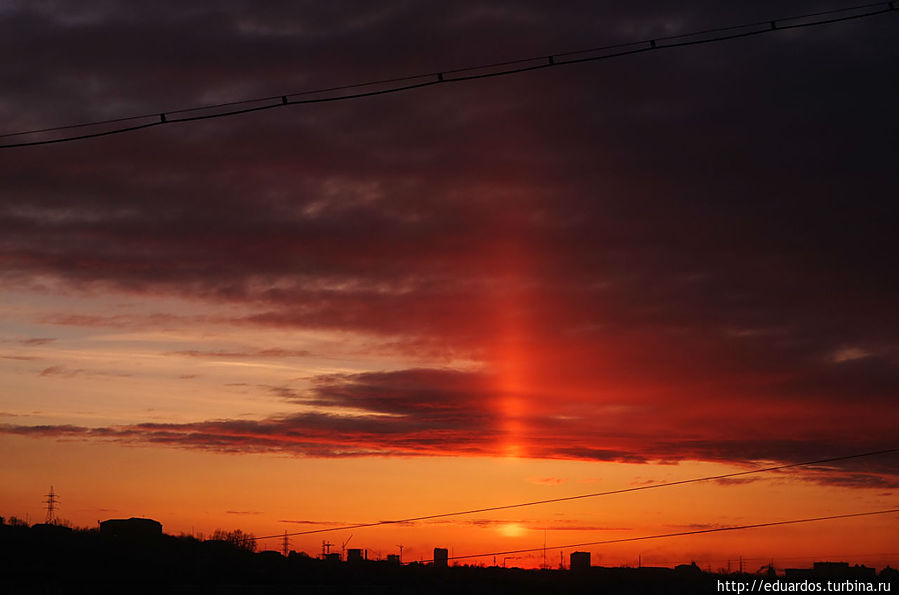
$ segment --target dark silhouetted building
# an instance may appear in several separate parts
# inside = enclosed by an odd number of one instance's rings
[[[791,581],[810,580],[816,577],[812,569],[802,568],[786,568],[784,571],[784,579]]]
[[[899,582],[899,571],[890,567],[891,566],[887,566],[881,570],[879,576],[882,580]]]
[[[133,517],[128,519],[110,519],[100,523],[100,531],[101,535],[124,539],[142,539],[158,537],[162,535],[162,524],[157,521],[150,519]]]
[[[360,549],[355,548],[353,549],[347,549],[347,562],[351,562],[353,563],[360,562],[367,559],[367,551]]]
[[[388,554],[387,557],[387,561],[388,563],[400,565],[400,556],[397,554]]]
[[[691,564],[684,564],[676,565],[674,569],[676,572],[683,573],[689,573],[700,574],[702,571],[694,560]]]
[[[848,562],[815,562],[813,565],[813,572],[816,577],[824,577],[845,578],[849,577],[856,578],[872,578],[876,577],[876,569],[869,567],[857,565],[850,567]]]
[[[589,569],[591,566],[591,552],[571,552],[569,567],[571,571],[581,571]]]
[[[814,562],[813,567],[814,573],[819,576],[844,576],[848,573],[849,565],[847,562]]]
[[[435,567],[447,568],[448,564],[448,550],[445,548],[434,548],[433,557],[433,562]]]

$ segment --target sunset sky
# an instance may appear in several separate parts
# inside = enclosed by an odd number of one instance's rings
[[[237,528],[266,535],[569,496],[898,447],[899,352],[897,258],[899,12],[852,21],[342,102],[295,106],[76,142],[0,150],[0,514],[43,521],[43,499],[52,484],[61,497],[60,516],[82,527],[113,517],[150,516],[174,534]],[[0,1],[0,134],[296,92],[654,38],[847,6],[831,1],[441,2],[137,2]],[[819,467],[424,522],[293,537],[290,547],[316,555],[323,539],[385,555],[404,543],[404,559],[429,559],[435,545],[462,555],[899,507],[899,456],[892,454]],[[899,515],[892,515],[589,548],[599,564],[699,562],[717,569],[741,555],[756,564],[802,565],[819,558],[899,565]],[[0,144],[55,137],[64,132],[0,138]],[[522,567],[542,564],[541,553],[506,561]]]

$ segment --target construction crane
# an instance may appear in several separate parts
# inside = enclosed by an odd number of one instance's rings
[[[341,545],[341,558],[342,560],[346,560],[346,546],[352,538],[354,534],[351,534]]]

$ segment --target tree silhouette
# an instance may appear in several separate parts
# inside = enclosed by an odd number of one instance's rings
[[[255,552],[257,546],[255,536],[251,533],[246,533],[239,529],[231,531],[227,531],[220,529],[216,529],[212,535],[211,540],[225,542],[231,544],[236,547],[251,552]]]

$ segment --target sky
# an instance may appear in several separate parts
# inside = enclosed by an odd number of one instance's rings
[[[240,528],[260,536],[569,496],[897,447],[899,352],[896,275],[897,151],[896,12],[858,20],[344,101],[294,106],[74,142],[1,150],[0,170],[0,515],[44,520],[43,499],[52,484],[61,497],[59,516],[84,527],[106,518],[149,516],[173,534]],[[842,7],[840,2],[464,2],[72,2],[0,0],[0,53],[0,114],[3,134],[303,91],[643,40]],[[728,480],[424,522],[292,537],[291,547],[317,554],[323,538],[387,555],[403,542],[407,559],[427,559],[436,545],[460,555],[896,508],[899,458],[893,454]],[[590,548],[598,563],[678,563],[694,559],[715,568],[739,556],[791,565],[833,555],[873,564],[899,563],[898,514]],[[507,560],[508,565],[542,565],[543,552]],[[0,138],[1,143],[51,138],[64,132]]]

